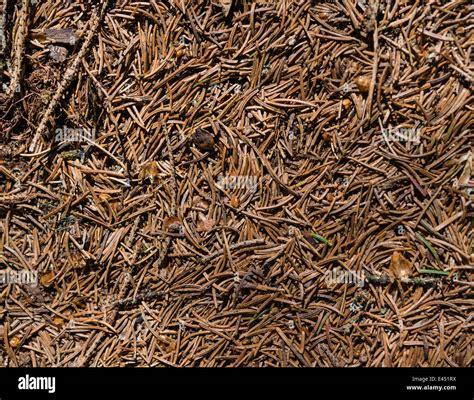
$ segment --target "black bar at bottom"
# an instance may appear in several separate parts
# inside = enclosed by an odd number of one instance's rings
[[[0,369],[0,400],[35,399],[103,398],[136,398],[159,397],[165,397],[165,393],[160,391],[163,386],[173,385],[178,392],[190,390],[197,385],[229,385],[238,388],[237,396],[246,393],[239,390],[248,385],[261,385],[271,389],[277,389],[283,385],[292,385],[292,393],[312,393],[314,398],[326,397],[332,393],[337,399],[342,395],[366,399],[371,397],[380,399],[390,395],[400,396],[401,400],[411,398],[474,399],[474,377],[473,370],[467,368],[457,369],[416,369],[408,368],[352,369],[348,368],[320,369],[303,368],[299,369],[210,369],[188,368],[177,369],[163,368],[66,368],[56,369],[52,368],[12,369]]]

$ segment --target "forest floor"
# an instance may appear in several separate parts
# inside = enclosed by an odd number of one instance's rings
[[[225,0],[112,1],[2,0],[0,27],[0,221],[0,366],[367,366],[470,366],[473,361],[473,99],[471,91],[474,74],[472,59],[474,6],[468,1],[269,1]]]

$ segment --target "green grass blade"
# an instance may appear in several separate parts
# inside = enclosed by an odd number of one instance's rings
[[[416,232],[416,236],[428,249],[438,262],[440,261],[439,256],[437,252],[426,239],[421,234],[417,233]]]
[[[310,234],[312,238],[331,247],[332,245],[327,239],[319,235],[312,231],[311,230]]]
[[[419,271],[420,273],[429,274],[439,275],[448,276],[449,274],[449,272],[445,271],[429,269],[420,269]]]

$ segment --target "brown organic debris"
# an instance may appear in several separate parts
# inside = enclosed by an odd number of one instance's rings
[[[77,42],[78,38],[77,36],[71,28],[62,29],[54,28],[49,28],[38,32],[32,32],[32,38],[38,40],[43,43],[48,42],[65,45],[69,45],[73,46]]]
[[[183,227],[182,222],[180,218],[176,216],[171,216],[173,217],[169,217],[165,218],[163,226],[165,231],[168,231],[174,233],[179,233],[182,231]]]
[[[205,152],[210,152],[214,150],[214,145],[215,145],[213,136],[208,132],[198,127],[195,131],[193,138],[193,142],[200,151]]]
[[[205,232],[209,232],[215,226],[215,222],[213,219],[209,219],[205,218],[198,222],[196,229],[196,231],[200,233]]]
[[[61,318],[61,317],[55,316],[57,317],[54,317],[52,322],[54,326],[58,327],[59,328],[63,327],[63,326],[65,323],[64,319]]]
[[[152,183],[159,179],[160,174],[159,169],[158,162],[156,161],[150,161],[143,165],[139,173],[139,180],[142,181],[148,180]]]
[[[472,365],[473,229],[472,37],[468,28],[473,8],[465,1],[230,1],[54,1],[0,0],[0,170],[0,362],[1,366],[108,367],[456,367]],[[34,279],[33,284],[15,283],[18,277]]]
[[[63,63],[67,59],[68,55],[68,51],[65,47],[59,46],[52,45],[48,46],[49,53],[49,57],[53,60],[59,63]]]
[[[407,282],[412,274],[412,266],[408,260],[404,258],[402,254],[396,251],[391,255],[390,267],[390,271],[395,278],[403,282]]]
[[[21,344],[22,340],[20,336],[16,335],[17,336],[14,336],[10,339],[9,344],[11,347],[15,349],[16,348]]]
[[[40,279],[40,284],[46,287],[50,287],[53,283],[55,275],[54,272],[50,271],[43,274]]]
[[[368,93],[370,88],[371,82],[372,80],[370,76],[366,75],[362,76],[359,76],[355,79],[355,83],[358,88],[360,92],[364,93]]]

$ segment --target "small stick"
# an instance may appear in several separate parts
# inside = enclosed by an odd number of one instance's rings
[[[29,152],[40,151],[37,147],[38,140],[43,134],[46,129],[46,124],[53,113],[65,91],[76,74],[88,49],[91,44],[100,22],[108,4],[108,0],[106,0],[102,5],[99,12],[97,8],[90,21],[90,29],[84,42],[79,52],[70,67],[66,71],[62,80],[60,83],[58,88],[40,122],[29,148]]]
[[[23,0],[21,8],[18,17],[18,27],[16,32],[16,36],[13,40],[15,44],[14,49],[14,53],[15,55],[13,63],[12,72],[12,78],[9,86],[7,90],[7,94],[9,97],[13,97],[15,92],[17,92],[17,88],[19,84],[22,71],[22,61],[25,48],[24,44],[27,33],[28,14],[29,0]]]

